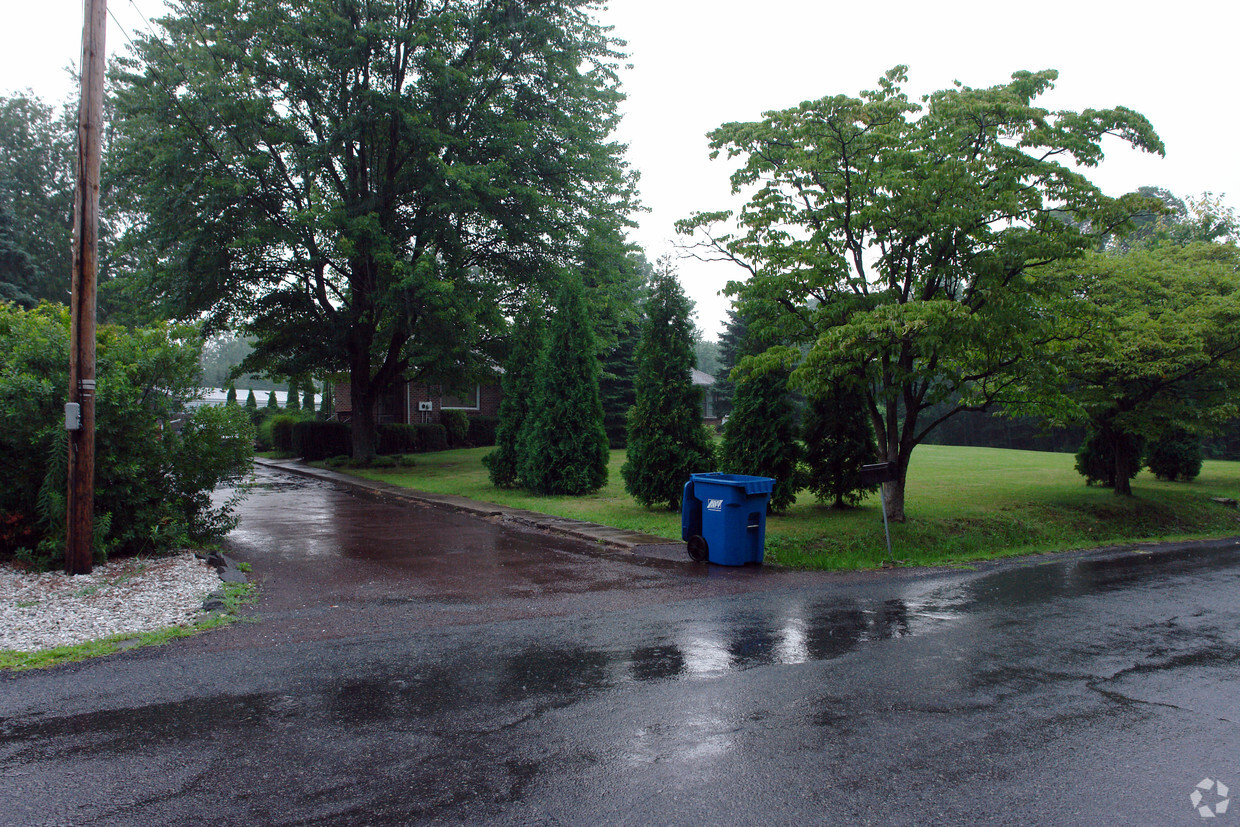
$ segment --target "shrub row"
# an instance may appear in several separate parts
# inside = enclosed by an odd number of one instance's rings
[[[377,452],[382,455],[418,453],[447,450],[448,446],[447,430],[440,424],[383,424],[378,427],[378,439]]]
[[[467,440],[474,447],[492,446],[496,444],[496,435],[499,421],[498,417],[478,416],[469,419]]]
[[[380,424],[377,429],[377,454],[382,455],[394,455],[443,451],[450,447],[481,446],[494,445],[497,419],[492,416],[467,419],[463,430],[457,422],[452,429],[440,424]],[[271,439],[274,450],[294,454],[310,461],[348,455],[352,452],[350,427],[347,423],[304,420],[291,416],[279,416],[271,420]]]
[[[292,440],[291,449],[293,453],[309,461],[315,461],[351,453],[351,435],[349,426],[345,423],[330,421],[323,422],[312,420],[296,421],[292,426]],[[273,441],[276,430],[273,425]]]

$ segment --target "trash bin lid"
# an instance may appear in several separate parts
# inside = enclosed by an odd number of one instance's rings
[[[771,493],[775,482],[774,478],[715,472],[697,473],[691,475],[691,481],[731,486],[743,489],[746,495],[765,494]]]

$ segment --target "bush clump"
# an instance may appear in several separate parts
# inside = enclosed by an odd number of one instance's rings
[[[447,432],[443,425],[431,423],[408,424],[387,423],[377,426],[377,453],[381,455],[389,455],[432,452],[446,450],[448,446]]]
[[[453,448],[469,447],[469,417],[464,411],[456,410],[441,410],[440,414],[441,424],[445,428],[448,445]]]
[[[249,472],[255,432],[242,406],[202,407],[188,414],[184,402],[197,394],[201,338],[194,327],[160,324],[136,330],[105,324],[97,330],[96,375],[95,555],[101,561],[114,554],[171,552],[186,545],[216,542],[233,526],[236,497],[222,504],[211,503],[210,491]],[[0,303],[0,537],[5,539],[0,554],[17,556],[36,566],[47,566],[64,553],[67,454],[64,412],[68,386],[69,318],[67,307],[45,304],[29,311]]]
[[[1146,463],[1153,474],[1161,480],[1170,481],[1180,480],[1191,481],[1199,475],[1203,464],[1203,455],[1201,437],[1182,429],[1174,429],[1149,445],[1146,458]]]
[[[498,417],[477,416],[469,418],[468,441],[472,446],[479,447],[494,446],[496,442],[496,434],[499,421]]]
[[[342,454],[348,454],[351,447],[351,433],[348,424],[339,422],[322,422],[314,420],[299,420],[292,427],[292,448],[294,454],[308,461],[316,461]]]

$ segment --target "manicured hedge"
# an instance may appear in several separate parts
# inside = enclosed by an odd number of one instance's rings
[[[498,417],[484,416],[471,417],[469,421],[468,440],[474,447],[492,446],[496,444],[496,434],[499,421]]]
[[[281,415],[271,419],[270,431],[272,447],[274,451],[285,453],[293,453],[293,429],[299,420],[292,416]]]
[[[292,449],[294,453],[308,461],[315,461],[351,453],[351,432],[348,424],[339,422],[322,422],[311,420],[307,420],[294,423],[292,430]]]
[[[467,447],[469,428],[469,417],[462,411],[454,410],[441,411],[441,423],[446,428],[448,442],[451,448],[458,448]]]
[[[389,423],[378,426],[378,439],[377,452],[382,455],[403,454],[446,450],[448,445],[446,428],[438,424],[395,424]]]
[[[423,452],[443,451],[448,449],[447,429],[442,425],[436,424],[419,424],[412,426],[418,429],[418,451]]]
[[[380,424],[377,428],[377,454],[386,455],[412,453],[417,451],[417,426],[405,424]]]

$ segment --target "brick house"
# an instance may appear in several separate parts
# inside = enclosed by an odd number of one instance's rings
[[[403,382],[376,403],[376,423],[400,423],[404,424],[425,423],[440,423],[442,410],[458,410],[471,417],[482,416],[497,417],[502,393],[499,383],[478,383],[461,395],[450,394],[443,385],[409,382]],[[349,422],[352,412],[350,388],[347,380],[334,385],[335,412],[337,420]]]

